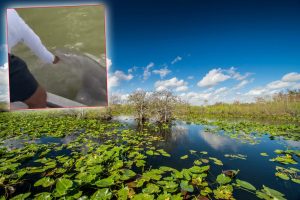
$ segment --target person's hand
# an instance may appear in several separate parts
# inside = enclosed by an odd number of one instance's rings
[[[60,60],[60,58],[59,57],[55,55],[55,58],[54,59],[53,64],[57,64]]]

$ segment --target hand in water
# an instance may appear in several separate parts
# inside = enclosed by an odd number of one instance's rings
[[[59,57],[55,55],[55,58],[54,59],[53,64],[57,64],[60,60],[60,58]]]

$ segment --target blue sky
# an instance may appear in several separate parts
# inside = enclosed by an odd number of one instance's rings
[[[109,67],[109,81],[110,85],[109,92],[119,94],[124,98],[133,91],[139,88],[149,91],[168,89],[173,90],[176,94],[185,98],[194,104],[203,104],[207,99],[211,104],[220,101],[231,102],[235,100],[246,101],[252,101],[255,97],[270,95],[283,90],[300,88],[300,76],[299,72],[300,60],[300,0],[243,0],[152,0],[106,0],[107,10],[107,51]]]

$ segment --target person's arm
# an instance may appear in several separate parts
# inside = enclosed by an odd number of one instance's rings
[[[43,62],[48,63],[57,63],[59,59],[50,52],[47,49],[42,43],[40,39],[34,32],[23,20],[16,12],[16,16],[17,14],[19,28],[22,32],[22,41],[39,57]]]

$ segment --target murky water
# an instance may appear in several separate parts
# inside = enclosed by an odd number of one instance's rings
[[[17,11],[24,20],[39,36],[46,47],[52,52],[62,58],[60,63],[56,65],[44,65],[25,45],[20,44],[12,49],[12,53],[20,57],[25,60],[28,66],[40,84],[44,86],[48,91],[72,100],[88,105],[106,105],[106,94],[107,86],[105,54],[105,17],[104,8],[101,4],[97,6],[63,7],[43,8],[30,8],[18,9]]]

